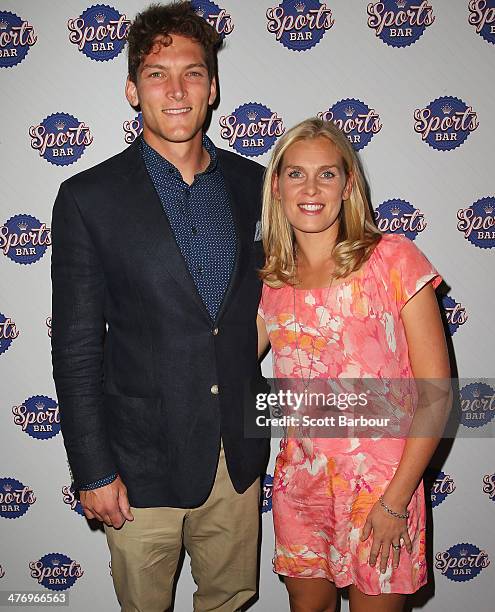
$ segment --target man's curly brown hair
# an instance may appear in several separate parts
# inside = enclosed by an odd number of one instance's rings
[[[172,43],[171,35],[178,35],[190,38],[199,43],[204,49],[206,63],[210,79],[215,76],[217,67],[217,52],[222,43],[222,39],[215,29],[201,17],[197,15],[189,1],[166,4],[153,4],[136,16],[128,31],[128,72],[130,80],[136,83],[139,67],[143,59],[153,48],[157,43],[167,46]]]

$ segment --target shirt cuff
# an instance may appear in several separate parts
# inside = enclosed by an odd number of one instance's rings
[[[107,485],[113,482],[117,478],[117,474],[115,473],[108,476],[88,484],[77,486],[78,490],[82,491],[93,490]]]

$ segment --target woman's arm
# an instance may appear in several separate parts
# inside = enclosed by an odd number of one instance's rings
[[[258,344],[258,358],[260,358],[265,352],[269,345],[269,339],[264,319],[259,315],[257,315]]]
[[[397,470],[384,496],[384,501],[393,508],[406,508],[439,442],[450,407],[450,367],[444,331],[433,286],[428,284],[409,300],[400,313],[405,329],[409,353],[409,357],[414,377],[418,380],[419,401],[418,406],[418,423],[413,425],[418,430],[418,434],[408,438]],[[422,383],[422,379],[433,379],[431,386]],[[432,429],[426,429],[427,419]],[[421,432],[428,437],[418,437]]]
[[[413,375],[418,381],[419,402],[411,429],[415,430],[407,439],[399,465],[383,496],[383,502],[389,508],[398,513],[405,514],[409,502],[439,442],[450,408],[451,400],[450,371],[448,355],[443,327],[434,290],[430,283],[412,297],[402,309],[401,317],[405,330]],[[397,546],[402,538],[408,552],[413,551],[407,530],[407,521],[391,515],[377,502],[369,514],[361,538],[366,541],[373,530],[373,543],[370,554],[369,562],[373,567],[380,555],[380,568],[383,573],[386,569],[391,545],[397,545],[392,551],[393,557],[393,567],[398,567],[400,552]],[[421,379],[431,379],[431,384],[423,384]]]

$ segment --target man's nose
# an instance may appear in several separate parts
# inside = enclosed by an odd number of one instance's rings
[[[186,95],[186,91],[183,83],[181,78],[176,77],[172,77],[169,81],[169,85],[168,96],[174,100],[179,101],[183,99]]]

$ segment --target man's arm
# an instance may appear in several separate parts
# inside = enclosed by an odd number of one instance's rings
[[[76,201],[68,185],[64,183],[61,187],[54,206],[52,224],[52,350],[53,372],[58,398],[64,442],[77,489],[81,486],[101,480],[117,472],[107,436],[103,400],[103,351],[106,329],[104,315],[104,276],[102,267]],[[119,478],[98,490],[100,497],[103,490],[114,491],[113,503],[105,503],[105,507],[94,506],[87,514],[88,518],[112,516],[118,520],[116,512],[120,499],[125,509],[123,485]],[[89,495],[94,498],[96,493],[92,491],[81,494],[81,501]]]

